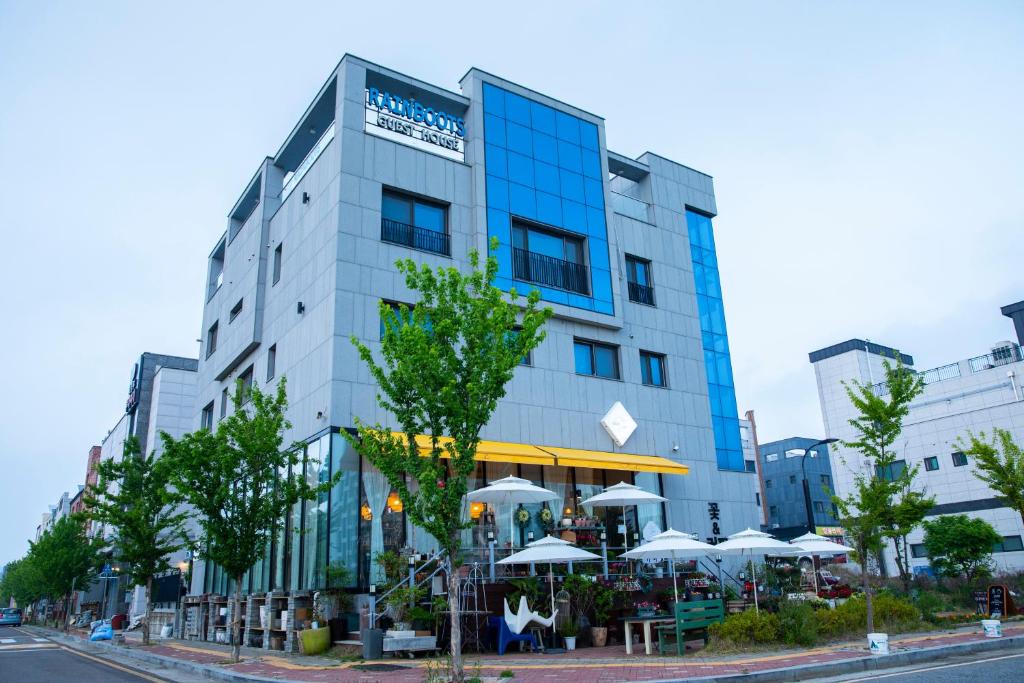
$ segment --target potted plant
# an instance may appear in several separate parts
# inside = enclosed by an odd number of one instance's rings
[[[394,631],[408,631],[413,630],[410,621],[413,615],[412,611],[423,597],[426,589],[422,587],[415,587],[401,586],[392,591],[385,600],[389,613],[394,622]]]
[[[591,638],[595,647],[604,647],[607,642],[608,630],[606,625],[615,602],[615,594],[613,590],[597,582],[593,588],[593,608],[596,625],[591,627]]]
[[[641,617],[651,617],[657,612],[658,604],[651,601],[639,601],[633,604],[637,611],[637,615]]]
[[[329,564],[326,568],[325,608],[323,612],[331,632],[332,641],[345,640],[349,633],[359,630],[359,614],[352,612],[353,602],[353,596],[345,588],[351,584],[352,574],[348,567],[342,563],[337,561]]]
[[[579,625],[575,618],[570,618],[560,629],[565,642],[565,649],[568,651],[574,651],[576,648],[576,638],[579,632]]]

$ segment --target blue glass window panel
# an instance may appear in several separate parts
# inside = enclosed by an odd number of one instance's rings
[[[651,378],[651,371],[650,358],[645,354],[641,354],[641,374],[642,384],[649,385],[652,383]]]
[[[600,180],[602,178],[600,158],[596,152],[584,148],[581,152],[584,176]]]
[[[568,295],[568,305],[586,310],[594,310],[594,300],[589,297],[569,292]]]
[[[604,205],[603,184],[598,180],[590,178],[584,179],[585,203],[590,206],[603,209]]]
[[[446,232],[445,209],[436,205],[414,202],[414,224],[416,227],[423,228],[433,231],[442,233]]]
[[[535,287],[540,291],[542,299],[548,302],[568,305],[568,292],[562,290],[554,289],[547,287]]]
[[[508,176],[511,181],[529,186],[534,186],[534,171],[533,167],[534,163],[530,157],[511,151],[508,155]]]
[[[501,89],[490,84],[485,83],[483,86],[484,102],[484,109],[485,113],[493,114],[504,117],[505,113],[505,92]]]
[[[595,300],[612,301],[610,271],[598,268],[591,268],[592,288],[593,297]]]
[[[574,345],[575,371],[577,374],[590,375],[594,374],[591,353],[591,346],[588,344],[577,342]]]
[[[408,199],[385,193],[382,199],[382,215],[383,219],[395,221],[402,223],[408,224],[410,220],[410,202]]]
[[[718,443],[725,444],[725,427],[723,418],[719,417],[713,417],[712,421],[716,444]]]
[[[650,368],[650,384],[661,387],[665,386],[665,381],[663,369],[664,358],[660,356],[650,356],[649,364]]]
[[[554,165],[558,165],[558,153],[557,142],[555,138],[541,132],[534,132],[534,158],[541,161]]]
[[[718,384],[717,367],[717,361],[716,354],[712,351],[705,349],[704,354],[705,366],[708,384]]]
[[[591,207],[586,208],[587,217],[588,233],[593,236],[603,239],[607,238],[606,215],[604,210]]]
[[[498,146],[503,147],[507,145],[506,129],[505,120],[496,116],[485,114],[484,121],[484,132],[485,142]]]
[[[550,225],[558,226],[562,225],[562,212],[561,199],[557,196],[546,192],[538,191],[536,196],[537,208],[537,220]]]
[[[529,100],[517,94],[505,91],[505,115],[508,120],[528,127],[531,126],[531,104]]]
[[[722,389],[720,394],[721,406],[721,414],[728,418],[738,419],[738,409],[734,391],[727,387]]]
[[[697,294],[702,295],[707,295],[706,284],[705,267],[700,262],[694,262],[693,266],[695,289]]]
[[[517,183],[509,183],[509,205],[511,213],[536,221],[536,205],[535,192],[532,188],[521,185]]]
[[[488,218],[488,229],[490,234],[498,237],[502,243],[509,243],[510,239],[510,215],[506,212],[489,207],[487,212]]]
[[[714,350],[721,353],[727,353],[729,349],[728,348],[728,340],[725,335],[717,334],[718,335],[713,335],[714,339]]]
[[[532,134],[530,129],[515,123],[509,122],[507,128],[508,141],[507,145],[510,150],[529,156],[533,156],[532,141]]]
[[[592,238],[589,242],[589,251],[591,259],[591,267],[603,270],[610,270],[608,242],[603,239]]]
[[[721,385],[730,387],[733,386],[733,380],[731,368],[731,360],[729,354],[716,354],[717,358],[717,369],[718,381]]]
[[[703,263],[708,266],[717,268],[718,265],[716,253],[711,250],[704,250],[703,255]]]
[[[512,261],[512,252],[508,240],[499,242],[495,255],[498,262],[498,277],[510,282],[513,276]]]
[[[618,375],[617,352],[616,348],[599,345],[594,345],[595,374],[602,377],[617,379]]]
[[[734,452],[742,448],[739,434],[739,426],[737,418],[726,418],[726,448]]]
[[[580,140],[580,135],[579,120],[575,117],[562,112],[556,112],[556,118],[557,136],[560,140],[564,140],[572,143],[579,146]]]
[[[717,334],[725,334],[724,324],[724,320],[722,312],[722,302],[718,299],[707,297],[709,317],[711,326],[711,331]]]
[[[504,180],[493,176],[488,176],[486,181],[487,201],[488,207],[508,212],[509,208],[508,183]]]
[[[568,199],[581,203],[585,203],[585,195],[582,175],[563,169],[560,170],[561,191],[562,197]],[[585,226],[585,216],[581,222]]]
[[[539,190],[557,195],[561,192],[558,167],[538,160],[534,162],[534,167],[535,187]]]
[[[545,105],[531,101],[532,123],[533,130],[543,132],[553,136],[556,134],[555,111],[551,108]]]
[[[564,238],[540,231],[530,231],[529,236],[529,250],[534,253],[537,253],[559,259],[564,259],[565,255],[564,248]]]
[[[582,173],[582,165],[581,148],[577,145],[562,140],[558,140],[558,162],[560,167],[578,173]]]
[[[561,227],[566,229],[585,234],[587,233],[587,219],[585,206],[581,203],[576,202],[563,198],[562,205],[563,222]]]
[[[594,299],[593,311],[600,313],[610,315],[614,315],[614,307],[611,299],[605,300]]]
[[[486,167],[486,172],[491,175],[502,178],[508,178],[507,171],[508,166],[507,159],[507,154],[505,149],[496,145],[487,144],[485,149]]]
[[[579,120],[580,138],[580,142],[581,146],[587,149],[596,151],[599,150],[599,139],[597,126],[589,122]]]
[[[719,276],[717,268],[709,267],[704,269],[704,273],[706,284],[706,292],[710,297],[721,298],[722,295],[721,290]]]

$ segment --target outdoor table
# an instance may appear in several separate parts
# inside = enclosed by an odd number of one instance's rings
[[[643,628],[645,651],[647,655],[652,654],[652,647],[651,643],[652,637],[652,624],[663,623],[674,623],[675,619],[672,615],[662,614],[657,614],[650,616],[643,616],[635,615],[622,618],[625,629],[625,637],[626,653],[632,655],[632,625],[637,624],[642,624]]]

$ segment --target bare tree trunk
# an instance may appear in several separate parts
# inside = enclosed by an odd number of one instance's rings
[[[150,645],[150,624],[152,599],[152,576],[147,578],[145,596],[145,611],[142,632],[143,639],[142,643],[144,647]]]
[[[69,593],[66,597],[65,602],[65,607],[63,629],[66,634],[69,630],[70,610],[72,597],[73,593]]]
[[[233,608],[231,629],[232,635],[232,661],[236,663],[240,661],[240,651],[241,639],[240,626],[241,622],[240,615],[240,604],[242,576],[240,575],[235,577],[234,607]]]
[[[863,587],[866,603],[866,624],[868,633],[874,633],[874,610],[870,577],[869,561],[866,544],[862,544],[863,552],[859,553],[863,559],[862,573]]]
[[[909,592],[910,588],[910,578],[909,574],[903,553],[903,549],[905,546],[905,536],[902,540],[894,536],[892,539],[893,543],[895,560],[902,585],[905,592]]]
[[[456,553],[449,549],[448,554],[449,573],[448,582],[448,602],[451,625],[451,683],[464,683],[464,669],[461,649],[462,645],[461,622],[459,599],[459,591],[458,568],[455,557]],[[450,544],[450,548],[457,547],[457,536]]]

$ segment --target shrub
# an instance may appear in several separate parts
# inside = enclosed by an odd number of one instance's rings
[[[753,610],[749,610],[728,616],[722,623],[712,625],[709,630],[711,635],[726,642],[737,645],[764,644],[778,641],[780,636],[780,625],[778,616],[767,612],[757,612]]]
[[[816,644],[818,637],[819,623],[817,611],[811,604],[801,601],[786,601],[781,606],[778,616],[782,639],[786,644],[795,645],[810,646]]]
[[[834,610],[822,611],[818,614],[821,633],[833,637],[862,632],[866,629],[866,602],[863,595],[855,595]],[[874,599],[875,621],[876,628],[883,628],[889,632],[908,630],[918,625],[921,620],[921,612],[906,599],[881,591]]]

